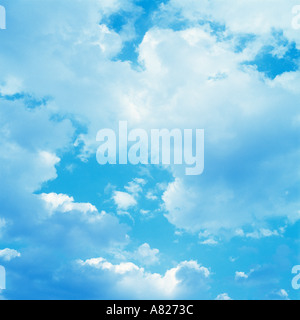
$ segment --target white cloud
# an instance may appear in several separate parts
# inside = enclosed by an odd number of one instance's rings
[[[225,206],[233,200],[233,196],[231,192],[225,189],[223,192],[222,188],[212,191],[210,195],[206,190],[202,190],[197,186],[190,186],[182,179],[177,178],[174,182],[170,184],[163,196],[164,203],[168,212],[167,217],[169,221],[179,228],[183,228],[188,231],[195,232],[202,230],[207,230],[211,234],[216,234],[220,228],[230,228],[245,223],[247,220],[247,215],[242,216],[237,212],[230,212],[230,214],[223,214]]]
[[[123,261],[127,260],[134,261],[138,262],[140,265],[149,267],[160,263],[159,256],[160,251],[157,249],[152,249],[148,243],[143,243],[145,244],[140,245],[137,249],[133,251],[117,250],[113,252],[113,254],[116,259],[120,259]]]
[[[95,206],[89,203],[78,203],[74,201],[74,198],[63,194],[50,193],[38,195],[37,198],[41,201],[45,213],[40,215],[40,222],[39,226],[40,230],[50,228],[54,228],[57,233],[55,237],[59,235],[60,245],[63,249],[64,245],[72,253],[78,251],[78,253],[87,251],[94,252],[95,250],[112,248],[128,243],[128,237],[126,233],[128,229],[127,226],[120,224],[117,218],[103,211],[99,212]],[[69,213],[67,214],[59,214],[61,213]],[[41,239],[44,237],[40,235]],[[47,241],[47,236],[45,240]]]
[[[46,194],[45,193],[40,195],[40,198],[47,203],[48,207],[51,212],[55,211],[64,212],[79,211],[86,214],[88,212],[97,212],[97,208],[91,204],[89,203],[78,203],[74,202],[74,198],[63,194],[58,194],[54,193]]]
[[[131,194],[123,192],[116,191],[115,193],[114,191],[113,199],[119,210],[128,210],[128,209],[137,205],[137,201],[135,199]]]
[[[281,290],[275,289],[277,290],[273,290],[270,294],[269,292],[268,297],[270,300],[290,300],[288,292],[284,289],[279,289]]]
[[[144,209],[140,210],[141,215],[146,216],[150,214],[150,211],[148,210],[142,210]]]
[[[223,294],[218,295],[216,299],[214,300],[232,300],[227,293],[223,293]]]
[[[283,298],[288,299],[289,296],[286,290],[282,289],[280,291],[279,289],[278,295]]]
[[[134,256],[134,258],[144,265],[153,265],[158,263],[159,262],[158,253],[159,255],[159,250],[157,249],[151,249],[150,245],[146,243],[142,245],[135,251]]]
[[[150,200],[154,201],[158,199],[159,198],[150,191],[148,193],[147,191],[146,197],[149,201]]]
[[[208,239],[206,240],[205,240],[199,243],[203,244],[201,245],[206,245],[213,246],[218,244],[218,242],[216,240],[212,239]]]
[[[135,196],[138,196],[139,193],[143,192],[143,188],[142,188],[146,183],[147,182],[143,179],[139,178],[135,178],[133,181],[129,182],[129,184],[128,185],[124,187],[127,192]]]
[[[0,85],[0,94],[4,96],[7,95],[13,95],[17,93],[22,92],[22,83],[19,79],[12,76],[7,76],[9,77],[5,80],[3,85]]]
[[[256,223],[265,226],[267,218],[280,217],[292,222],[299,220],[299,201],[288,200],[284,192],[299,184],[299,149],[290,138],[298,135],[299,72],[284,74],[273,81],[267,80],[254,69],[240,66],[246,60],[251,60],[264,45],[274,41],[266,34],[273,28],[282,28],[289,39],[299,39],[299,34],[290,29],[290,2],[276,0],[276,6],[267,1],[244,1],[240,3],[213,1],[170,1],[164,8],[170,18],[172,10],[178,11],[189,22],[186,29],[178,32],[158,27],[148,31],[138,51],[139,60],[145,69],[133,70],[129,63],[109,60],[121,50],[126,37],[118,34],[99,21],[103,16],[122,10],[130,12],[133,7],[130,1],[112,1],[46,0],[42,2],[28,0],[9,3],[11,15],[15,21],[5,33],[1,34],[0,85],[2,94],[29,94],[38,100],[47,97],[52,97],[45,105],[29,109],[24,100],[8,101],[1,99],[0,118],[0,193],[1,207],[8,209],[0,215],[7,221],[14,218],[14,225],[6,228],[11,238],[17,229],[19,236],[36,247],[41,242],[41,247],[54,252],[59,248],[63,256],[93,255],[118,243],[124,243],[127,229],[110,215],[98,212],[92,204],[75,202],[71,196],[53,194],[45,198],[51,210],[33,195],[45,182],[57,178],[56,168],[60,160],[58,156],[72,147],[74,129],[70,120],[54,120],[74,117],[87,127],[87,134],[76,138],[84,143],[83,158],[94,154],[96,132],[103,127],[114,128],[119,118],[128,119],[132,126],[144,125],[145,129],[161,127],[202,128],[206,129],[207,174],[194,180],[183,176],[180,168],[171,168],[176,181],[169,185],[163,196],[168,220],[181,230],[193,232],[208,230],[211,236],[223,233],[233,235],[234,231]],[[188,283],[196,274],[205,276],[209,273],[194,263],[185,263],[171,269],[164,275],[151,274],[133,264],[115,265],[106,264],[110,273],[127,276],[121,280],[116,280],[120,288],[133,288],[136,281],[141,280],[141,293],[147,292],[148,285],[154,296],[160,289],[163,296],[171,296],[181,284]],[[193,24],[204,16],[218,22],[224,22],[234,33],[255,32],[263,37],[250,45],[242,52],[235,52],[234,42],[238,39],[227,31],[219,38],[211,34],[209,27]],[[137,205],[135,194],[142,192],[141,183],[127,185],[127,192],[116,192],[113,198],[119,210],[126,210]],[[259,230],[258,236],[276,236],[271,227]],[[65,215],[49,215],[49,210],[74,213]],[[11,47],[11,38],[18,44],[16,51]],[[277,148],[270,147],[269,141],[276,141]],[[280,48],[275,54],[280,55],[286,49]],[[286,128],[278,136],[278,128]],[[226,40],[229,34],[234,40]],[[133,271],[137,276],[129,276]]]
[[[21,254],[17,251],[13,249],[11,249],[5,248],[7,249],[0,250],[0,259],[3,259],[5,261],[10,261],[18,257],[21,257]]]
[[[235,275],[235,279],[237,280],[244,279],[248,279],[249,276],[245,273],[243,272],[236,272]]]
[[[123,274],[128,273],[134,271],[138,271],[140,267],[138,267],[132,263],[122,263],[118,265],[114,265],[106,261],[106,259],[102,258],[91,258],[93,259],[89,259],[84,262],[82,261],[78,261],[82,266],[86,265],[94,267],[99,269],[108,270],[112,271],[118,274]]]
[[[264,35],[272,32],[273,29],[278,30],[283,30],[286,35],[293,39],[300,40],[296,30],[292,29],[292,18],[293,20],[292,8],[298,4],[297,0],[286,1],[282,0],[267,0],[263,2],[256,0],[245,0],[241,2],[231,1],[225,2],[221,0],[204,1],[190,0],[183,2],[179,0],[172,0],[165,4],[161,4],[161,12],[157,14],[157,18],[161,17],[167,21],[171,21],[178,16],[189,25],[194,24],[203,20],[212,21],[223,24],[233,32],[238,33]]]
[[[128,119],[131,126],[143,125],[146,129],[166,126],[173,128],[204,128],[208,134],[206,140],[209,162],[214,172],[222,166],[215,159],[226,165],[228,176],[221,177],[225,172],[219,172],[221,179],[212,185],[201,177],[197,182],[184,178],[179,168],[172,170],[176,181],[168,187],[163,199],[168,212],[167,219],[178,228],[197,232],[206,227],[213,233],[218,233],[222,227],[228,231],[251,224],[253,219],[264,220],[274,215],[296,220],[300,218],[295,208],[298,203],[277,205],[271,200],[275,208],[268,210],[270,203],[261,204],[260,209],[248,207],[249,193],[245,191],[250,178],[245,176],[238,185],[231,183],[230,176],[237,161],[246,150],[250,146],[268,131],[272,139],[276,127],[289,127],[294,110],[282,110],[282,103],[291,105],[299,101],[299,91],[294,92],[292,96],[288,88],[294,81],[283,77],[275,82],[265,81],[261,75],[252,68],[240,67],[244,61],[253,58],[264,43],[251,44],[242,52],[235,52],[234,41],[216,38],[207,26],[190,25],[184,30],[174,31],[157,27],[149,30],[139,48],[139,60],[145,68],[137,72],[127,63],[109,61],[109,56],[116,53],[118,49],[107,55],[98,46],[110,47],[112,42],[118,44],[121,39],[106,27],[98,28],[101,16],[120,10],[129,10],[133,4],[116,2],[110,5],[92,1],[84,5],[79,1],[72,1],[72,14],[58,2],[54,2],[62,16],[44,10],[44,5],[34,5],[34,10],[26,10],[27,6],[14,7],[24,20],[25,31],[39,38],[50,34],[48,45],[37,44],[38,56],[28,55],[19,68],[10,56],[1,58],[1,68],[4,80],[15,70],[13,77],[22,83],[22,90],[35,92],[37,96],[51,96],[55,98],[47,107],[48,113],[75,114],[89,124],[88,133],[77,138],[84,142],[83,154],[86,158],[96,148],[95,133],[102,127],[116,127],[118,119]],[[287,169],[283,175],[269,175],[276,180],[270,193],[275,194],[282,184],[287,188],[297,182],[298,177],[282,181],[288,175],[297,156],[293,149],[285,152],[285,159],[290,163],[287,167],[274,151],[268,150],[269,154],[254,159],[257,176],[269,182],[268,172]],[[230,18],[246,9],[241,5],[235,3],[233,12],[221,17],[219,10],[226,5],[214,1],[209,9],[208,2],[189,1],[187,5],[176,1],[171,1],[163,10],[179,10],[184,17],[192,21],[203,16],[224,19],[232,30],[240,24]],[[116,193],[114,199],[120,210],[126,210],[135,205],[136,199],[124,194]],[[254,16],[261,14],[256,4],[246,3],[252,22]],[[261,22],[267,26],[257,23],[256,28],[265,32],[272,23],[267,19]],[[127,186],[129,193],[140,192],[141,186],[132,184]],[[270,114],[275,115],[270,128],[266,128],[265,120]],[[28,44],[21,37],[15,40],[25,51]],[[249,162],[242,159],[238,162],[244,165],[243,173],[248,172]],[[56,143],[64,146],[68,146],[67,139],[55,139]],[[263,11],[268,17],[282,10],[272,8],[271,12]],[[9,36],[3,39],[3,46],[10,44]],[[258,128],[255,136],[249,134],[254,126]],[[65,133],[57,136],[70,136],[65,122]],[[21,35],[16,24],[11,31]],[[61,70],[59,79],[53,70]],[[35,21],[34,29],[28,21]],[[50,177],[54,178],[56,173],[52,170]],[[58,132],[53,128],[45,132]],[[52,152],[58,147],[53,143]],[[280,7],[287,6],[281,0]],[[43,77],[31,76],[43,73]],[[265,201],[272,198],[266,194]],[[152,200],[157,196],[148,195]],[[37,139],[42,134],[34,134]],[[114,38],[106,39],[108,34]],[[72,48],[64,52],[65,47]],[[19,155],[24,150],[17,150]],[[283,111],[287,116],[281,117]],[[297,79],[297,71],[293,77]],[[36,182],[33,189],[38,187]],[[51,7],[48,0],[47,7]],[[33,19],[35,15],[40,19]]]
[[[206,280],[210,275],[210,271],[206,268],[200,266],[196,261],[186,261],[179,264],[175,267],[166,271],[167,272],[163,275],[148,272],[134,264],[128,262],[115,265],[102,258],[97,258],[84,261],[80,260],[77,262],[83,267],[91,267],[102,271],[107,272],[107,276],[113,278],[113,284],[112,284],[119,293],[123,294],[125,293],[127,298],[132,297],[137,297],[147,299],[155,297],[169,299],[179,297],[187,290],[193,290],[191,284],[194,280],[201,284],[202,294],[207,290]]]
[[[299,90],[292,95],[278,80],[272,81],[264,79],[263,75],[253,69],[241,66],[244,61],[252,60],[267,42],[256,43],[253,51],[252,45],[246,45],[246,50],[236,53],[233,42],[221,40],[207,32],[207,27],[194,27],[176,32],[169,29],[164,30],[157,28],[150,30],[146,35],[139,49],[139,58],[146,70],[140,76],[147,84],[142,88],[136,89],[137,95],[127,95],[127,102],[123,105],[128,115],[134,107],[135,113],[131,120],[138,124],[147,118],[147,128],[162,127],[166,125],[164,119],[168,116],[168,126],[184,128],[206,128],[206,169],[211,175],[201,176],[197,181],[184,177],[180,168],[172,168],[175,182],[171,183],[163,196],[168,220],[177,227],[194,233],[206,228],[213,234],[219,234],[221,229],[232,236],[235,229],[253,224],[266,225],[265,230],[269,230],[276,236],[276,232],[271,230],[266,222],[273,217],[287,218],[292,224],[299,219],[297,209],[300,205],[298,201],[291,202],[285,199],[280,189],[284,186],[289,188],[299,181],[299,175],[293,176],[293,165],[299,152],[297,146],[285,149],[283,136],[280,144],[281,154],[272,147],[263,149],[263,142],[258,148],[254,141],[262,141],[261,136],[270,141],[276,138],[275,128],[282,127],[291,128],[290,123],[294,121],[296,112],[295,107],[299,98]],[[250,167],[257,179],[262,179],[267,185],[272,179],[271,188],[264,189],[265,196],[259,206],[254,199],[259,196],[261,187],[255,185],[252,175],[248,174]],[[244,156],[250,150],[266,150],[256,152],[251,159]],[[211,183],[212,173],[218,172],[217,183]],[[265,120],[272,114],[272,122],[266,129]],[[239,166],[241,180],[233,179]],[[249,186],[254,189],[253,199],[249,200]],[[190,9],[192,15],[195,11],[196,2],[192,2]],[[268,232],[261,231],[260,237],[270,236]],[[289,111],[283,110],[282,105],[290,105]],[[255,134],[256,138],[251,134],[253,127],[258,128]],[[176,3],[189,11],[188,5]],[[291,129],[290,134],[296,139],[295,130]],[[271,110],[278,110],[275,116]],[[290,79],[289,86],[294,82]],[[278,171],[284,173],[279,176]],[[273,41],[270,36],[269,42]],[[282,197],[282,201],[277,200]]]

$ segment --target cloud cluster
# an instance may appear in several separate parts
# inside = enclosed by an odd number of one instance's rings
[[[84,261],[81,260],[77,262],[83,269],[92,268],[98,270],[98,278],[108,277],[113,285],[116,292],[123,298],[138,299],[170,299],[179,298],[191,293],[194,290],[193,283],[198,282],[198,289],[202,295],[208,288],[208,279],[210,275],[210,271],[206,268],[200,265],[195,261],[185,261],[179,264],[175,267],[166,271],[165,275],[161,275],[156,273],[150,273],[132,263],[128,262],[115,265],[102,258],[97,258]]]
[[[27,245],[20,258],[11,260],[15,285],[21,269],[24,289],[30,284],[34,293],[39,293],[51,283],[54,289],[44,293],[48,297],[60,293],[59,282],[64,283],[68,292],[72,292],[74,279],[81,273],[83,281],[77,284],[101,298],[99,283],[113,288],[109,296],[156,297],[159,292],[162,298],[201,296],[207,289],[210,270],[193,261],[182,262],[162,275],[149,272],[133,263],[110,263],[104,258],[88,260],[92,256],[104,256],[109,251],[126,245],[128,227],[121,224],[115,216],[100,210],[93,204],[77,202],[70,194],[46,193],[39,194],[44,183],[57,178],[57,167],[65,153],[80,149],[79,157],[85,161],[95,156],[97,131],[102,128],[116,128],[119,120],[129,120],[129,126],[148,128],[204,128],[206,133],[205,172],[201,177],[185,177],[182,167],[169,167],[174,178],[162,196],[167,220],[177,228],[192,233],[208,235],[201,243],[215,246],[221,239],[239,236],[254,239],[268,238],[282,235],[285,229],[271,227],[271,219],[283,220],[285,225],[294,223],[300,219],[299,187],[299,135],[300,117],[298,107],[300,97],[298,59],[293,59],[294,71],[276,70],[273,78],[260,70],[257,60],[262,56],[261,64],[269,65],[267,58],[286,62],[286,53],[293,48],[296,58],[298,53],[299,35],[290,27],[292,3],[281,0],[271,1],[245,1],[238,3],[219,1],[173,0],[161,5],[152,19],[157,24],[147,30],[137,48],[138,59],[134,68],[129,61],[119,61],[117,57],[136,32],[128,22],[119,33],[105,22],[112,14],[142,11],[131,1],[65,0],[23,1],[17,0],[6,5],[11,15],[8,30],[1,34],[0,75],[0,236],[13,244],[19,241]],[[114,191],[113,198],[119,214],[135,208],[146,181],[135,179],[121,191]],[[136,249],[136,260],[144,259],[146,265],[156,264],[159,251],[145,244]],[[81,259],[69,274],[65,271],[75,259]],[[4,251],[3,257],[19,256],[17,251]],[[157,201],[157,195],[150,192],[145,197]],[[227,299],[229,295],[223,294],[219,298]],[[24,297],[25,289],[18,294]],[[266,46],[271,48],[265,55]]]
[[[114,191],[113,194],[112,198],[118,210],[118,214],[123,215],[129,215],[128,210],[133,208],[137,206],[138,204],[138,199],[143,190],[144,185],[147,183],[145,179],[140,178],[136,178],[132,180],[134,181],[129,182],[124,188],[126,192],[118,191]]]
[[[181,21],[189,26],[203,22],[217,23],[227,28],[232,32],[242,34],[268,35],[273,30],[283,30],[285,34],[293,40],[300,40],[297,30],[292,28],[292,21],[294,16],[293,11],[294,6],[300,4],[295,0],[288,1],[280,0],[269,0],[262,2],[258,0],[247,0],[237,3],[233,1],[211,0],[213,1],[206,0],[202,1],[192,0],[187,0],[184,4],[179,0],[171,0],[161,6],[161,10],[157,15],[157,19],[167,18]]]

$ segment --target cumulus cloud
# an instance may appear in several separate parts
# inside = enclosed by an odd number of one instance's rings
[[[299,33],[290,28],[292,3],[283,0],[269,1],[246,1],[242,3],[218,1],[173,0],[161,5],[155,17],[158,26],[148,29],[137,49],[138,59],[136,68],[116,58],[129,38],[133,38],[136,31],[119,33],[106,23],[105,19],[115,13],[140,11],[131,1],[112,1],[46,0],[42,2],[16,0],[7,4],[11,17],[10,27],[1,35],[0,72],[0,196],[1,208],[0,227],[7,237],[6,242],[21,239],[29,245],[20,258],[25,271],[23,275],[29,278],[37,256],[46,266],[42,278],[53,284],[53,279],[60,279],[59,270],[62,262],[80,257],[99,256],[112,247],[126,243],[127,228],[112,215],[99,211],[93,204],[76,202],[70,195],[52,193],[36,196],[43,184],[57,177],[57,168],[64,154],[75,147],[80,149],[80,158],[86,161],[94,155],[97,145],[95,139],[97,130],[106,127],[116,129],[118,119],[127,119],[130,126],[142,126],[146,129],[159,128],[204,128],[206,133],[206,167],[204,175],[195,179],[184,176],[182,167],[169,168],[175,180],[169,184],[163,195],[164,207],[168,221],[180,230],[197,233],[208,229],[210,245],[214,236],[233,237],[236,230],[242,230],[250,239],[282,235],[268,224],[270,218],[282,219],[291,225],[300,219],[297,189],[299,182],[299,85],[299,71],[283,72],[273,79],[268,78],[255,64],[246,64],[264,52],[264,46],[273,46],[271,57],[283,58],[294,40],[299,45]],[[201,292],[208,286],[209,271],[195,262],[185,262],[161,275],[151,273],[133,264],[112,264],[105,260],[94,262],[99,270],[110,276],[117,289],[137,297],[147,293],[153,296],[159,291],[163,297],[187,296],[194,290]],[[143,190],[144,182],[136,179],[125,187],[126,192],[115,191],[113,199],[119,211],[127,210],[137,206],[137,197]],[[174,17],[184,25],[176,31],[169,28]],[[215,31],[212,22],[224,25],[224,29]],[[153,259],[155,249],[143,247]],[[147,199],[157,200],[156,194],[148,193]],[[252,225],[258,226],[253,232],[244,231]],[[38,277],[31,285],[38,287],[40,282]],[[134,293],[132,289],[137,282],[141,283]],[[81,267],[94,267],[85,261]],[[86,129],[79,134],[78,124]],[[44,268],[36,266],[37,275]],[[248,33],[256,33],[252,39]],[[169,26],[164,27],[162,20]]]
[[[164,19],[168,22],[172,22],[177,19],[185,22],[188,26],[205,21],[206,23],[213,21],[225,26],[231,31],[237,33],[263,35],[270,33],[274,29],[283,30],[287,36],[297,40],[300,40],[296,30],[292,26],[292,21],[293,17],[292,10],[295,5],[298,5],[297,0],[286,1],[282,0],[268,0],[262,3],[258,0],[248,0],[238,3],[233,1],[225,2],[221,0],[206,1],[189,0],[183,3],[179,0],[171,0],[165,4],[161,4],[161,11],[157,13],[157,19]]]
[[[156,264],[159,262],[158,253],[159,255],[159,250],[157,249],[151,249],[150,245],[146,243],[142,245],[135,251],[134,256],[136,260],[145,265],[151,265]]]
[[[0,250],[0,259],[4,260],[5,261],[10,261],[18,257],[21,257],[21,254],[17,251],[13,249],[11,249],[5,248],[7,249]]]
[[[63,212],[78,211],[83,213],[92,212],[97,212],[97,211],[96,207],[89,203],[78,203],[74,202],[74,198],[63,194],[58,194],[54,193],[46,194],[44,193],[40,195],[41,199],[46,202],[51,212],[56,211]]]
[[[106,55],[102,48],[109,47],[111,42],[118,43],[117,39],[105,39],[106,35],[118,37],[113,31],[98,23],[104,15],[127,9],[132,5],[129,1],[124,4],[117,2],[107,7],[94,0],[83,6],[76,0],[72,14],[58,3],[56,8],[66,19],[55,18],[50,13],[37,20],[34,35],[48,35],[49,42],[55,34],[56,42],[46,48],[41,45],[37,49],[41,56],[47,56],[48,62],[37,65],[30,73],[22,72],[16,77],[22,85],[22,90],[35,91],[38,96],[52,95],[56,99],[49,109],[64,114],[75,114],[89,124],[88,133],[77,137],[77,143],[82,145],[83,155],[87,156],[95,150],[95,135],[101,126],[116,128],[117,123],[112,123],[110,119],[128,119],[131,126],[143,124],[146,129],[158,127],[201,128],[206,129],[206,169],[210,174],[196,181],[183,177],[181,169],[174,169],[175,182],[170,185],[163,197],[169,221],[177,227],[196,232],[206,227],[216,234],[221,228],[231,230],[253,223],[253,219],[263,221],[272,216],[288,217],[290,221],[297,221],[299,217],[297,201],[287,202],[282,189],[292,188],[297,182],[297,175],[290,177],[294,162],[298,155],[297,148],[284,143],[288,137],[296,137],[296,127],[290,126],[295,121],[295,109],[299,96],[299,92],[292,93],[286,88],[288,79],[268,81],[253,67],[246,67],[243,63],[254,58],[264,44],[257,43],[254,50],[245,42],[245,50],[237,51],[235,43],[226,37],[226,31],[220,39],[208,25],[189,24],[182,30],[176,31],[157,27],[148,31],[138,49],[139,63],[145,68],[138,72],[125,63],[111,61],[110,57],[120,49]],[[195,16],[218,20],[216,8],[223,8],[224,4],[214,1],[210,7],[207,2],[190,1],[189,6],[171,0],[167,5],[161,7],[160,12],[179,11],[187,21],[194,21]],[[126,210],[136,204],[131,192],[140,192],[141,184],[127,185],[128,194],[119,192],[113,195],[119,210]],[[264,201],[258,204],[254,202],[247,190],[250,184],[254,185],[254,176],[263,181],[263,185],[271,184],[273,188],[257,187],[257,194],[264,193]],[[55,52],[60,51],[59,40],[72,49],[72,56],[64,52],[58,60]],[[24,22],[31,20],[33,14],[41,10],[40,5],[35,5],[34,12],[28,12],[21,5]],[[15,67],[10,64],[8,58],[3,56],[3,75],[8,76]],[[39,60],[31,54],[23,64],[31,66]],[[247,5],[254,16],[259,15],[257,3]],[[264,148],[265,142],[277,140],[278,148]],[[257,29],[266,32],[271,28],[262,26],[259,18],[255,18]],[[225,22],[235,32],[243,30],[235,30],[231,17],[224,16]],[[277,127],[289,128],[285,134],[277,138]],[[56,66],[63,70],[59,79],[52,73]],[[38,80],[30,75],[36,73],[48,75]],[[239,4],[234,6],[235,10],[246,10]],[[277,16],[274,12],[263,11],[270,16]],[[5,37],[3,45],[8,45],[9,38]],[[27,47],[21,38],[19,46]],[[247,157],[249,150],[253,150],[252,157]],[[107,113],[108,107],[114,105],[114,109]],[[267,126],[264,120],[272,118]],[[283,174],[277,175],[279,167]],[[89,81],[83,81],[88,74]],[[287,2],[279,2],[282,7]],[[101,79],[105,74],[105,84]],[[233,179],[238,174],[241,179]],[[290,108],[283,108],[287,103]],[[281,153],[286,153],[283,160]],[[241,16],[234,12],[233,16]],[[253,15],[248,19],[253,21]],[[126,82],[118,80],[125,78]],[[278,205],[276,199],[281,199]],[[12,80],[10,86],[14,88]]]
[[[131,194],[124,192],[116,191],[113,196],[113,199],[119,210],[128,210],[128,209],[137,205],[137,201],[135,199]]]
[[[297,200],[289,201],[284,193],[295,184],[299,177],[291,173],[299,151],[295,145],[286,148],[284,133],[278,137],[275,128],[282,127],[289,128],[287,135],[296,139],[296,127],[290,127],[297,113],[296,108],[299,93],[292,95],[288,91],[266,79],[253,68],[243,66],[243,62],[253,59],[256,55],[248,51],[236,52],[234,45],[226,41],[218,41],[217,37],[202,27],[194,27],[179,31],[155,29],[149,31],[140,46],[139,57],[145,68],[142,78],[151,78],[152,82],[148,81],[144,89],[147,93],[132,97],[125,109],[130,114],[129,108],[140,106],[138,110],[140,118],[149,118],[148,127],[165,127],[164,119],[168,116],[168,127],[181,127],[204,128],[206,132],[206,171],[198,180],[185,177],[180,168],[173,168],[175,181],[170,184],[163,197],[167,211],[167,219],[178,228],[183,228],[193,232],[208,229],[213,233],[219,233],[221,229],[227,229],[232,235],[234,229],[252,224],[253,220],[259,225],[265,224],[268,228],[267,220],[274,217],[288,218],[292,224],[299,219]],[[276,139],[279,148],[266,147],[266,142]],[[256,178],[271,186],[263,189],[254,182]],[[149,113],[157,105],[161,106],[159,112]],[[266,126],[265,121],[272,113],[272,121]],[[256,200],[261,192],[265,194],[261,201]],[[253,188],[253,194],[248,194],[249,187]],[[162,88],[167,82],[168,90]],[[289,104],[288,110],[282,106]],[[170,109],[173,113],[167,116]],[[276,116],[272,110],[277,110]],[[280,170],[282,175],[276,174]],[[238,175],[241,179],[234,179]]]
[[[112,285],[114,285],[117,292],[123,296],[125,292],[127,297],[143,299],[160,298],[170,299],[182,296],[188,290],[195,290],[191,285],[196,280],[201,286],[203,296],[207,289],[207,280],[210,275],[210,271],[206,268],[200,266],[196,261],[186,261],[179,264],[175,267],[166,271],[164,275],[154,273],[150,273],[132,263],[128,262],[115,265],[102,258],[98,258],[94,259],[89,259],[85,261],[79,260],[78,264],[85,268],[89,267],[99,270],[99,278],[106,275],[113,279]]]
[[[102,61],[107,61],[111,66],[106,65],[113,78],[119,63],[110,63],[109,59],[121,50],[123,40],[113,31],[98,25],[101,18],[116,11],[125,6],[130,11],[130,1],[109,1],[105,6],[103,1],[93,1],[84,4],[80,1],[71,1],[62,5],[59,1],[45,1],[43,7],[35,1],[7,3],[7,10],[12,13],[10,26],[5,33],[1,33],[1,42],[6,49],[1,50],[0,109],[0,182],[1,224],[0,236],[5,235],[5,242],[15,242],[16,238],[24,244],[21,258],[16,260],[12,275],[16,275],[18,280],[12,276],[11,283],[24,288],[14,294],[27,299],[25,288],[34,296],[48,295],[39,284],[39,277],[48,282],[44,288],[54,287],[53,277],[62,264],[68,265],[69,261],[79,256],[103,254],[112,247],[125,245],[128,240],[127,232],[130,228],[120,224],[117,218],[103,211],[99,212],[93,204],[76,202],[72,196],[53,193],[37,195],[44,184],[57,178],[57,168],[63,155],[74,148],[76,125],[84,126],[94,117],[95,131],[99,129],[96,118],[103,118],[105,106],[101,90],[110,96],[104,86],[99,86],[104,76],[94,69],[104,65]],[[11,257],[18,253],[6,250],[1,252],[2,256]],[[10,43],[12,38],[18,45],[18,49]],[[118,105],[109,99],[108,105]],[[125,69],[130,70],[127,64],[123,64]],[[33,42],[29,45],[28,40],[29,36]],[[22,59],[17,58],[22,51]],[[116,65],[115,71],[109,68]],[[46,42],[37,40],[43,38]],[[92,95],[88,94],[91,89]]]

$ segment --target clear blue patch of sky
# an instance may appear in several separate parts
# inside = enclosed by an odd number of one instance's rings
[[[267,78],[274,79],[278,76],[286,72],[290,72],[297,71],[299,68],[300,50],[298,50],[294,42],[290,43],[283,37],[282,33],[278,32],[273,34],[273,35],[276,40],[274,45],[270,45],[264,46],[258,54],[253,61],[249,61],[244,64],[256,66],[258,71],[264,73]],[[286,51],[283,55],[279,55],[274,53],[279,46],[285,47]]]

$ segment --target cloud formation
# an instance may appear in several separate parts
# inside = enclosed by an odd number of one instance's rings
[[[272,241],[274,252],[279,240],[289,241],[289,246],[294,248],[295,230],[285,239],[287,229],[296,226],[300,219],[299,186],[299,67],[299,34],[291,26],[293,1],[244,1],[240,3],[219,1],[172,0],[162,3],[145,18],[146,6],[131,0],[49,1],[17,0],[6,4],[10,15],[9,28],[1,35],[0,70],[0,236],[12,249],[22,242],[22,250],[3,249],[0,255],[11,267],[15,287],[22,274],[22,288],[30,288],[33,296],[62,297],[66,291],[71,295],[97,298],[118,297],[147,298],[159,295],[163,298],[200,298],[209,296],[211,272],[209,267],[203,267],[192,258],[206,250],[218,250],[223,243],[253,241]],[[65,156],[82,160],[87,166],[95,160],[96,132],[102,128],[116,129],[119,120],[128,120],[130,127],[157,128],[204,128],[206,133],[205,172],[200,178],[186,177],[181,166],[161,167],[161,177],[170,173],[159,193],[149,168],[148,174],[116,187],[107,200],[90,194],[86,185],[81,185],[82,198],[60,190],[71,189],[76,179],[67,187],[63,182],[45,193],[42,189],[52,181],[64,178],[63,165]],[[128,235],[130,227],[122,222],[122,213],[130,214],[135,210],[142,213],[159,212],[157,220],[145,227],[137,220],[132,240]],[[243,282],[261,284],[263,271],[256,270],[250,274],[237,272],[236,277]],[[278,274],[268,280],[268,291],[286,298],[288,293],[277,283]],[[170,228],[173,233],[183,235],[176,248],[164,243]],[[116,250],[131,262],[109,261]],[[110,178],[124,176],[124,168],[118,168]],[[150,24],[138,29],[136,23],[142,18]],[[200,233],[201,250],[192,248]],[[91,186],[99,178],[92,167]],[[289,268],[291,263],[283,253],[284,259],[278,259]],[[156,273],[150,269],[158,265],[166,272]],[[15,295],[24,299],[26,293],[24,289]],[[163,240],[152,243],[149,239],[156,240],[159,233]],[[219,294],[219,299],[229,299],[228,294]],[[212,297],[228,289],[217,289]],[[250,270],[251,266],[233,270]],[[106,205],[112,199],[115,206]],[[169,260],[176,260],[170,268]]]
[[[7,249],[0,250],[0,259],[4,260],[5,261],[10,261],[15,258],[20,257],[21,257],[21,254],[17,251],[13,249],[11,249],[5,248]]]
[[[78,264],[85,268],[92,268],[99,270],[97,275],[98,279],[106,276],[110,279],[111,284],[115,286],[115,290],[124,298],[143,299],[154,299],[155,297],[161,299],[168,299],[179,298],[189,293],[187,292],[195,289],[192,285],[193,281],[197,281],[201,291],[206,291],[208,288],[207,280],[210,275],[210,271],[206,268],[200,265],[195,261],[186,261],[179,264],[175,267],[166,271],[167,272],[163,275],[148,272],[134,264],[129,262],[114,265],[102,258],[98,258],[94,259],[89,259],[85,261],[79,260]]]

